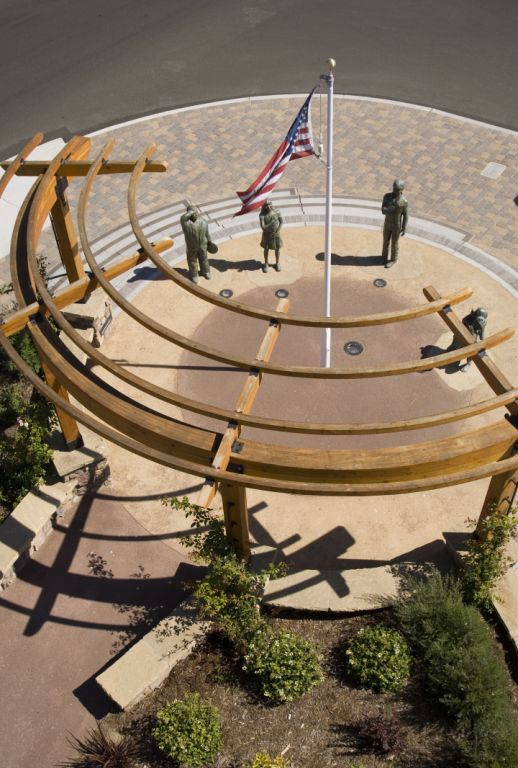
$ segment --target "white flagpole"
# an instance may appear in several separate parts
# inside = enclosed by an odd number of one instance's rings
[[[333,87],[334,81],[333,70],[337,63],[330,57],[327,61],[329,75],[320,75],[320,79],[325,80],[328,86],[327,107],[327,137],[326,160],[327,175],[326,180],[326,204],[325,227],[325,256],[323,313],[325,317],[331,317],[331,231],[332,209],[332,183],[333,161]],[[330,368],[331,328],[322,328],[321,357],[321,367]]]

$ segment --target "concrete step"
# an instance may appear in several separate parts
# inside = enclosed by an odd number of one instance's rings
[[[380,609],[392,603],[398,591],[399,579],[397,572],[392,566],[380,566],[371,568],[353,569],[341,571],[313,570],[292,570],[284,577],[269,581],[264,591],[263,604],[289,609],[305,611],[313,611],[345,613]]]

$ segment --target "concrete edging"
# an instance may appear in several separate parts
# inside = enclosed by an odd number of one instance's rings
[[[99,484],[109,475],[109,469],[105,457],[103,440],[85,430],[83,445],[71,451],[62,447],[62,437],[59,431],[49,436],[49,443],[53,449],[52,462],[55,471],[60,480],[54,483],[34,487],[21,501],[0,526],[0,591],[6,589],[16,578],[17,572],[21,570],[33,552],[39,549],[51,532],[55,519],[61,516],[63,506],[75,496],[82,495],[92,482]]]
[[[175,665],[191,652],[199,639],[206,633],[209,624],[197,620],[195,607],[187,601],[182,603],[167,617],[158,623],[153,629],[132,645],[112,664],[95,678],[100,687],[121,709],[127,709],[135,704],[148,693],[160,685],[166,678]]]
[[[16,573],[25,563],[33,552],[39,549],[52,529],[52,523],[59,514],[62,506],[73,497],[76,481],[70,480],[66,482],[59,482],[52,485],[43,485],[31,490],[15,508],[9,516],[0,526],[0,590],[7,588],[16,578]]]

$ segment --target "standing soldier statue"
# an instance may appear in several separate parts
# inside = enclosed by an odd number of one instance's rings
[[[280,261],[280,248],[284,245],[280,235],[280,231],[282,227],[283,221],[281,213],[273,207],[272,200],[267,200],[263,205],[260,212],[259,219],[262,232],[261,245],[264,255],[264,263],[262,267],[264,273],[268,272],[268,254],[270,249],[274,249],[276,258],[275,267],[277,272],[281,272]]]
[[[207,249],[212,253],[217,252],[217,247],[210,239],[207,220],[199,218],[199,214],[193,206],[188,206],[185,213],[181,216],[181,224],[185,239],[188,267],[189,265],[189,276],[193,283],[198,283],[198,272],[207,279],[211,278],[210,266],[207,254]]]
[[[393,181],[393,191],[384,195],[382,205],[382,212],[385,216],[385,220],[383,232],[383,249],[382,256],[385,261],[385,267],[390,268],[397,262],[398,258],[399,237],[405,235],[408,218],[408,201],[403,195],[404,183],[400,178]],[[388,258],[389,244],[391,248],[391,259]]]

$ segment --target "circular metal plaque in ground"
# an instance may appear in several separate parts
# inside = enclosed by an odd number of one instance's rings
[[[364,345],[357,341],[348,341],[344,346],[344,350],[347,354],[355,356],[360,355],[364,350]]]
[[[378,278],[373,281],[374,286],[379,288],[384,287],[387,285],[387,281],[385,279],[381,278]]]
[[[278,289],[275,293],[276,297],[280,298],[284,298],[288,297],[289,293],[290,292],[286,289],[280,288],[282,289]]]
[[[220,291],[220,296],[222,296],[224,298],[231,298],[233,295],[233,291],[230,289],[224,289]]]

